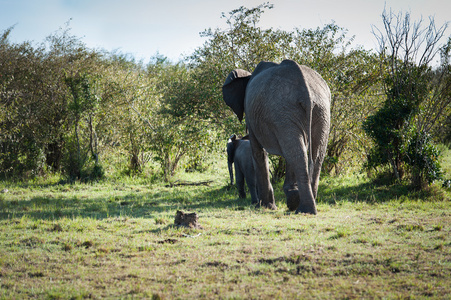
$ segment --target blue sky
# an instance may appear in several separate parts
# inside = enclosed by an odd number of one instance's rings
[[[167,56],[172,60],[177,60],[191,53],[206,41],[198,35],[206,28],[226,28],[225,20],[221,18],[221,13],[230,11],[243,5],[250,8],[265,2],[264,0],[229,0],[225,1],[207,0],[36,0],[0,0],[0,33],[15,24],[14,29],[9,38],[12,42],[32,41],[38,43],[44,41],[45,37],[62,27],[70,20],[69,26],[72,34],[80,38],[89,48],[102,48],[109,51],[116,50],[134,55],[138,59],[146,61],[157,53]],[[434,16],[437,26],[451,20],[451,0],[273,0],[274,8],[266,12],[262,17],[260,25],[265,28],[269,27],[290,30],[296,27],[305,28],[315,28],[335,21],[337,25],[348,29],[350,35],[356,35],[355,43],[369,49],[376,47],[376,41],[371,31],[371,25],[382,27],[380,15],[385,7],[398,11],[410,11],[414,20],[423,17],[427,22],[429,16]],[[447,35],[451,32],[448,28]]]

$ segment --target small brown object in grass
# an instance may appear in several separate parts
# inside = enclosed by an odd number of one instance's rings
[[[177,226],[185,226],[191,228],[196,228],[201,229],[202,227],[198,222],[198,217],[197,213],[185,213],[182,211],[177,211],[175,218],[174,224]]]

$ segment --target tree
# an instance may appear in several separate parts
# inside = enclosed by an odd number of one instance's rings
[[[68,130],[65,137],[66,162],[64,170],[71,179],[96,179],[103,176],[103,172],[99,162],[99,157],[97,149],[97,136],[95,132],[93,123],[98,105],[100,101],[95,89],[96,81],[93,77],[85,73],[66,76],[65,81],[70,92],[67,109],[69,117],[67,127],[74,131]],[[91,152],[91,158],[94,162],[93,170],[86,171],[86,164],[89,159],[88,152]]]
[[[438,68],[433,71],[433,80],[432,85],[435,86],[434,93],[429,97],[427,102],[423,107],[424,114],[421,116],[425,127],[429,130],[431,130],[435,140],[441,143],[446,144],[451,148],[451,37],[448,37],[448,41],[440,48],[440,64]]]
[[[0,160],[0,168],[2,177],[16,177],[26,175],[33,175],[37,174],[42,166],[43,160],[42,144],[35,131],[35,126],[38,116],[30,107],[33,101],[36,90],[33,90],[28,83],[29,80],[34,82],[37,67],[41,57],[41,53],[33,48],[29,43],[23,43],[19,45],[14,45],[9,42],[8,37],[13,28],[11,27],[2,34],[0,41],[0,145],[1,149]]]
[[[412,176],[412,182],[414,186],[419,188],[440,177],[440,167],[438,161],[438,153],[431,140],[430,135],[432,129],[441,118],[449,106],[451,100],[449,96],[449,60],[442,60],[442,65],[435,70],[429,65],[441,49],[443,57],[449,57],[449,47],[440,47],[439,43],[445,32],[447,24],[437,29],[433,18],[429,18],[429,24],[423,28],[423,19],[412,23],[409,13],[395,15],[392,11],[388,12],[384,10],[382,17],[385,31],[374,31],[380,46],[381,67],[385,92],[385,101],[381,109],[367,119],[363,128],[376,144],[368,158],[368,167],[390,164],[394,178],[401,179],[405,172],[405,165]]]
[[[69,103],[70,92],[67,86],[66,78],[84,70],[91,70],[98,57],[96,52],[88,50],[80,40],[70,34],[69,29],[60,30],[48,37],[45,43],[35,46],[28,42],[16,45],[9,43],[7,38],[13,28],[9,28],[3,35],[0,44],[0,66],[1,70],[0,83],[1,89],[0,100],[4,114],[0,120],[2,131],[0,137],[0,141],[2,149],[0,162],[4,175],[11,176],[35,175],[48,168],[54,171],[59,171],[61,164],[65,143],[64,137],[66,132],[70,114]]]
[[[361,154],[365,148],[365,138],[361,126],[366,116],[379,106],[380,100],[379,70],[377,56],[361,48],[350,48],[353,37],[348,38],[346,30],[333,23],[314,29],[297,29],[293,36],[292,48],[285,52],[298,62],[309,66],[318,72],[327,82],[330,88],[332,97],[331,102],[331,126],[327,154],[323,168],[326,172],[331,173],[334,168],[337,175],[348,167],[364,160]]]
[[[205,160],[206,153],[215,149],[215,145],[217,145],[218,135],[214,127],[211,127],[211,120],[199,114],[190,105],[197,99],[199,86],[193,78],[193,71],[189,70],[183,63],[173,64],[161,59],[148,67],[149,75],[153,75],[158,77],[157,89],[161,95],[160,107],[153,128],[149,135],[153,142],[150,147],[155,156],[154,158],[159,162],[164,172],[163,176],[166,181],[173,175],[181,159],[186,156],[190,157],[188,168],[199,168]]]
[[[222,100],[222,86],[227,75],[232,69],[239,68],[252,71],[260,61],[265,60],[280,61],[285,58],[283,49],[288,49],[291,38],[290,34],[281,30],[263,29],[258,26],[259,21],[265,10],[272,9],[273,5],[266,3],[253,8],[247,8],[243,6],[228,13],[221,14],[228,28],[224,29],[208,29],[201,33],[201,36],[209,39],[189,57],[190,66],[193,70],[192,79],[198,89],[195,91],[197,95],[191,102],[184,106],[186,111],[191,111],[205,119],[209,119],[228,136],[231,132],[244,131],[244,127],[237,122],[235,117]]]
[[[273,6],[269,4],[263,4],[254,8],[241,7],[221,16],[226,20],[227,29],[208,29],[201,34],[209,40],[190,57],[190,66],[195,70],[193,78],[199,87],[198,96],[188,106],[201,115],[208,116],[221,131],[227,136],[234,132],[242,132],[246,131],[230,110],[223,104],[221,88],[225,78],[232,69],[241,68],[252,71],[261,60],[280,62],[289,58],[313,68],[320,73],[330,86],[333,97],[331,108],[331,131],[326,160],[324,167],[328,173],[334,169],[337,174],[343,171],[347,166],[355,164],[364,160],[364,156],[355,154],[364,153],[365,142],[361,125],[366,115],[373,111],[380,103],[379,69],[376,55],[357,47],[351,48],[352,37],[347,37],[347,31],[333,23],[314,29],[297,29],[290,31],[263,29],[258,26],[259,20],[265,11]],[[283,176],[284,162],[278,158],[271,158],[274,168],[272,172],[275,180]]]
[[[148,126],[149,119],[153,124],[160,96],[156,88],[156,79],[147,76],[145,68],[141,62],[136,62],[132,56],[119,53],[104,53],[103,58],[99,63],[97,70],[99,96],[101,100],[99,104],[95,118],[97,123],[95,129],[99,144],[99,148],[109,163],[111,169],[119,172],[116,174],[126,174],[133,175],[141,173],[144,169],[147,163],[151,160],[150,145],[153,141],[149,137],[149,130],[152,130],[152,126]]]

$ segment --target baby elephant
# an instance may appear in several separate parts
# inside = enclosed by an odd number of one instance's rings
[[[230,174],[231,185],[233,185],[233,175],[232,164],[235,164],[236,183],[239,193],[239,198],[246,198],[244,182],[246,181],[250,193],[253,205],[259,203],[256,185],[256,179],[251,148],[250,142],[247,136],[238,139],[234,133],[228,141],[227,145],[228,163],[229,174]]]

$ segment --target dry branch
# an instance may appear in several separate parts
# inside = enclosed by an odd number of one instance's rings
[[[213,182],[212,180],[206,181],[193,182],[181,181],[178,180],[174,182],[169,184],[165,186],[167,187],[184,186],[209,186],[209,184]]]

